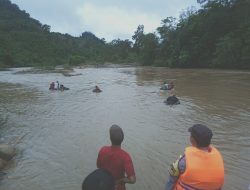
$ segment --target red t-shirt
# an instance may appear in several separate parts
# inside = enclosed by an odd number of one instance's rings
[[[108,170],[113,176],[115,180],[117,180],[125,177],[125,173],[127,177],[135,176],[134,168],[133,165],[132,160],[130,156],[127,152],[123,150],[119,147],[111,146],[103,146],[99,152],[97,160],[97,167],[100,168]],[[121,185],[119,186],[118,186],[117,190],[125,190],[125,185]]]

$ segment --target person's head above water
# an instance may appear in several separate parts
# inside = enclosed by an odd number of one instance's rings
[[[116,188],[114,188],[115,186],[114,179],[111,174],[107,171],[102,169],[97,169],[88,175],[84,180],[82,184],[82,190],[113,190]]]
[[[110,128],[110,138],[112,145],[115,145],[120,146],[124,138],[124,134],[122,129],[117,125],[112,125]]]
[[[211,130],[207,126],[200,124],[196,124],[194,125],[187,130],[191,133],[190,140],[193,146],[195,146],[199,148],[205,148],[209,146],[210,145],[213,134]]]

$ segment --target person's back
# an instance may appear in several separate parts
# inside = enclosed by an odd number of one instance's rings
[[[124,136],[122,129],[118,126],[116,125],[112,125],[110,129],[110,139],[113,145],[109,146],[103,146],[99,152],[97,160],[97,167],[103,169],[104,169],[110,172],[114,178],[116,182],[116,190],[125,190],[125,183],[129,183],[131,184],[135,183],[136,179],[132,160],[129,154],[125,151],[121,149],[121,144],[123,140]]]
[[[120,147],[109,146],[105,146],[101,148],[97,161],[97,167],[100,168],[104,168],[111,172],[115,179],[117,180],[125,177],[124,175],[126,171],[128,174],[129,175],[133,175],[133,170],[132,165],[127,166],[130,168],[125,168],[124,162],[125,163],[131,162],[131,159],[128,153],[120,148]]]
[[[215,190],[219,190],[222,188],[224,181],[224,166],[222,157],[219,151],[215,147],[210,145],[210,143],[212,136],[212,132],[209,128],[204,125],[196,124],[189,128],[189,132],[191,133],[190,140],[192,146],[185,148],[185,154],[173,163],[169,169],[169,179],[167,184],[165,190],[181,190],[190,189]]]

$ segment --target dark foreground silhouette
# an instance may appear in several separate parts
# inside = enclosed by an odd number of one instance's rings
[[[82,184],[82,190],[114,190],[115,186],[114,178],[112,176],[109,172],[103,169],[97,169],[88,175],[84,180]]]

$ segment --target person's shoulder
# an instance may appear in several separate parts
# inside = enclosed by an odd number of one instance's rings
[[[123,157],[131,158],[130,154],[125,150],[124,149],[120,149],[120,153],[124,156]]]
[[[103,151],[101,152],[106,151],[107,151],[111,149],[110,146],[104,146],[102,147],[101,147],[100,151]]]
[[[220,151],[219,152],[218,148],[214,147],[216,146],[210,145],[208,149],[209,152],[215,152],[221,156],[222,158],[222,155]]]

